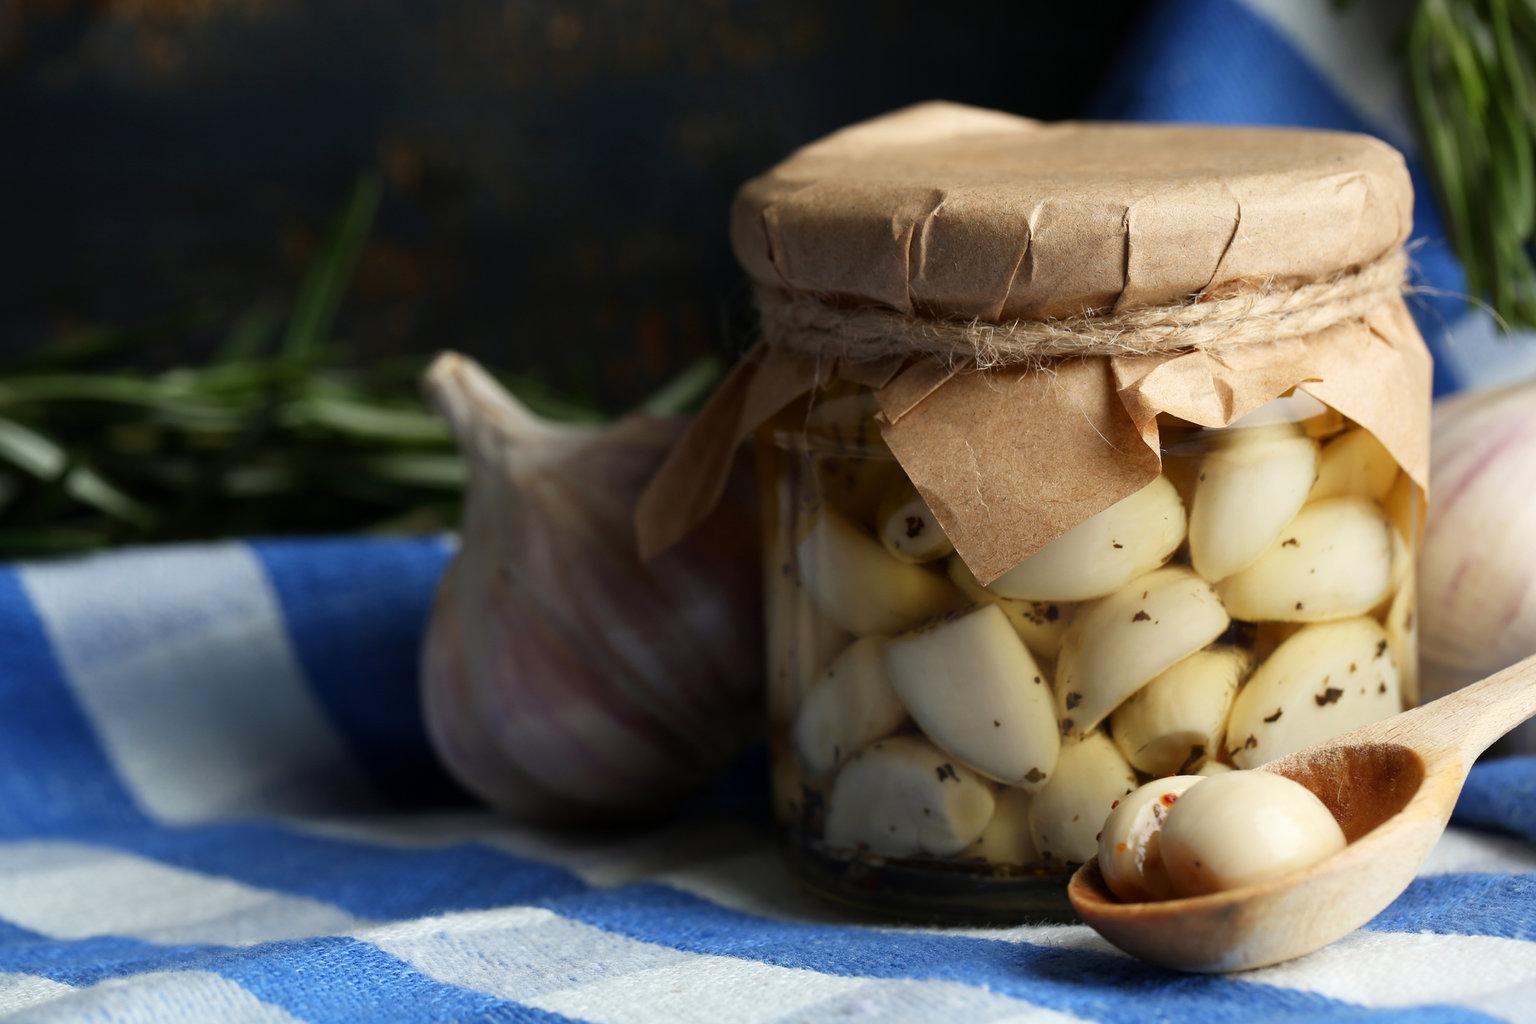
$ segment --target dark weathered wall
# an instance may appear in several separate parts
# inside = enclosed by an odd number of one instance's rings
[[[0,275],[0,345],[38,345],[62,327],[84,323],[136,324],[206,302],[226,311],[288,296],[320,227],[362,169],[380,168],[389,191],[342,325],[349,342],[368,355],[456,345],[615,405],[639,394],[687,358],[722,343],[722,319],[740,285],[725,239],[725,212],[734,186],[793,147],[837,125],[919,99],[944,96],[1052,118],[1073,114],[1115,52],[1133,3],[908,4],[793,0],[778,3],[441,0],[123,0],[91,3],[0,1],[0,208],[6,271]]]

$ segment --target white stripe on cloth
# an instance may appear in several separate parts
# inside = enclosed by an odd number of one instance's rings
[[[800,893],[762,829],[735,822],[670,827],[615,841],[565,837],[501,823],[486,814],[461,814],[387,820],[307,822],[306,827],[331,835],[412,848],[475,841],[521,855],[561,863],[592,885],[603,886],[639,881],[670,885],[725,907],[778,920],[838,922],[836,913]],[[1536,976],[1536,945],[1519,940],[1471,936],[1360,932],[1321,952],[1286,965],[1242,976],[1246,980],[1316,993],[1365,1006],[1389,1007],[1429,1002],[1453,1002],[1497,1012],[1495,1001],[1513,999],[1509,991]],[[1526,873],[1536,871],[1536,850],[1515,840],[1452,828],[1442,838],[1421,873]],[[1080,925],[1023,925],[1009,928],[889,928],[893,931],[957,936],[1124,956],[1088,928]],[[595,1008],[556,1000],[537,1006],[606,1020]],[[856,1002],[876,995],[839,992],[830,999]],[[582,998],[600,996],[606,989],[581,989]],[[1489,969],[1459,970],[1463,960]],[[615,1001],[624,987],[614,981]]]
[[[0,972],[0,1015],[6,1015],[47,1002],[73,990],[71,986],[43,977],[27,974]]]
[[[153,972],[110,979],[88,987],[71,989],[43,1003],[9,1017],[9,1021],[43,1024],[89,1020],[125,1024],[295,1024],[297,1019],[278,1007],[261,1001],[239,984],[212,973],[200,971]]]
[[[1485,936],[1358,931],[1302,959],[1247,973],[1244,979],[1303,990],[1371,1007],[1397,1007],[1441,1003],[1478,1007],[1486,1000],[1498,1001],[1512,990],[1536,993],[1536,946],[1527,941]],[[1532,1010],[1528,1002],[1522,1009],[1527,1016]]]
[[[52,938],[72,940],[105,935],[129,937],[160,944],[207,944],[245,946],[268,941],[324,935],[348,934],[365,924],[335,906],[304,897],[274,893],[220,877],[193,872],[115,850],[62,841],[25,841],[0,845],[0,918]]]
[[[1034,1007],[1022,1001],[959,983],[838,976],[735,957],[686,952],[618,935],[561,917],[551,911],[527,907],[456,913],[368,930],[357,935],[438,981],[481,991],[529,1006],[604,1024],[713,1024],[718,1021],[759,1022],[833,1018],[863,1013],[870,1019],[927,1020],[963,1018],[980,1022],[1003,1018],[1060,1024],[1077,1018]]]
[[[164,821],[181,823],[237,814],[254,815],[376,805],[376,799],[310,690],[285,629],[278,600],[260,564],[246,546],[227,544],[134,551],[22,569],[21,575],[69,683],[125,784],[146,812]]]
[[[1416,137],[1403,85],[1403,72],[1395,43],[1407,9],[1399,0],[1367,0],[1350,4],[1299,3],[1294,0],[1238,0],[1287,39],[1331,87],[1362,118],[1397,147],[1412,153]]]

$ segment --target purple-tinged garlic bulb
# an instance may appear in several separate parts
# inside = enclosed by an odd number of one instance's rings
[[[440,586],[423,658],[424,701],[429,734],[451,772],[477,796],[520,817],[553,820],[645,815],[688,793],[738,750],[758,720],[761,692],[761,622],[758,550],[747,479],[737,481],[715,513],[682,543],[648,564],[637,555],[632,526],[633,505],[681,429],[682,421],[635,415],[608,426],[553,423],[535,416],[469,358],[445,352],[424,377],[427,393],[454,429],[467,461],[468,481],[461,545]]]

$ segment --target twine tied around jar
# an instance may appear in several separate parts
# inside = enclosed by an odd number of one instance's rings
[[[927,355],[955,364],[968,363],[984,368],[1033,363],[1064,356],[1114,356],[1164,354],[1269,342],[1316,333],[1342,323],[1358,320],[1404,291],[1409,257],[1396,248],[1372,262],[1324,280],[1292,286],[1273,281],[1236,292],[1121,312],[1093,312],[1057,319],[1020,319],[997,323],[976,319],[929,319],[869,306],[841,308],[804,293],[765,288],[756,291],[763,339],[770,344],[819,356],[833,355],[854,362],[868,362],[899,355]]]

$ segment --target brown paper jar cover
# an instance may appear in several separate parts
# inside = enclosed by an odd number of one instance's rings
[[[1379,257],[1406,241],[1411,223],[1412,187],[1402,156],[1384,142],[1361,135],[1306,130],[1039,121],[947,103],[928,103],[847,128],[803,148],[741,189],[734,204],[730,232],[737,257],[755,283],[927,316],[976,317],[986,320],[1058,317],[1093,309],[1127,309],[1164,304],[1237,280],[1315,281]]]
[[[741,189],[732,213],[732,245],[757,286],[813,295],[832,305],[875,306],[921,318],[1038,319],[1172,304],[1252,283],[1303,285],[1370,263],[1400,248],[1411,228],[1412,189],[1403,160],[1391,146],[1361,135],[1288,129],[1041,122],[954,104],[929,102],[844,129],[803,148]],[[1208,427],[1222,427],[1296,387],[1310,393],[1374,433],[1421,488],[1427,484],[1430,358],[1400,297],[1366,315],[1310,335],[1236,347],[1135,356],[1092,356],[979,371],[922,358],[857,365],[759,343],[745,356],[665,462],[636,512],[641,551],[654,554],[684,535],[718,497],[730,451],[774,413],[837,375],[876,388],[885,440],[978,580],[989,582],[1062,533],[1150,482],[1161,469],[1156,415],[1163,412]]]

